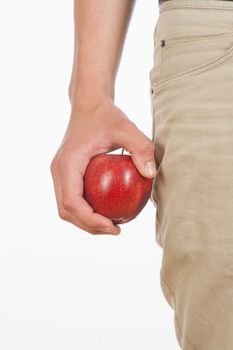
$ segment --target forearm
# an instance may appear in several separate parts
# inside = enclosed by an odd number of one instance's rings
[[[74,0],[74,28],[75,32],[74,39],[74,53],[72,73],[69,88],[69,94],[72,105],[77,103],[85,97],[87,99],[93,96],[106,96],[112,100],[114,99],[114,88],[116,76],[130,19],[135,4],[135,0]]]

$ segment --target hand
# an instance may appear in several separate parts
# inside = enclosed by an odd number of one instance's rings
[[[97,104],[95,102],[75,106],[71,114],[70,120],[63,140],[51,163],[51,171],[53,179],[56,198],[59,215],[62,219],[75,225],[79,228],[92,234],[111,234],[115,235],[119,234],[121,230],[119,226],[113,224],[111,220],[95,212],[83,198],[83,188],[84,190],[83,178],[88,164],[91,158],[100,153],[106,153],[115,150],[119,148],[123,148],[129,152],[135,165],[140,173],[146,177],[154,177],[156,173],[154,154],[154,143],[143,133],[136,126],[123,112],[110,101],[102,100],[98,100]]]

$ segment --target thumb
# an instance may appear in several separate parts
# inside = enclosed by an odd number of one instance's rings
[[[144,133],[140,131],[134,123],[132,123],[130,133],[129,129],[125,130],[124,135],[121,141],[122,146],[131,154],[132,160],[134,164],[142,176],[149,178],[153,178],[157,172],[155,160],[155,145]]]
[[[154,154],[155,149],[154,144],[151,140],[149,143],[147,139],[147,143],[141,144],[141,148],[138,148],[138,144],[136,148],[132,150],[131,155],[133,161],[136,167],[143,177],[151,178],[155,177],[157,172]]]

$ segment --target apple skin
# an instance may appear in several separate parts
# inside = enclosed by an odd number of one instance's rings
[[[131,155],[117,154],[111,154],[103,153],[95,156],[91,159],[86,169],[84,176],[84,188],[83,197],[93,209],[96,212],[112,220],[113,224],[122,224],[128,222],[136,217],[145,206],[150,196],[152,188],[153,178],[146,178],[141,175],[132,161]]]

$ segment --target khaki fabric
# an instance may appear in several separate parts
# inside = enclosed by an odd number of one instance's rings
[[[233,2],[214,0],[170,0],[161,4],[154,33],[154,64],[150,71],[150,86],[153,126],[152,136],[156,147],[155,156],[158,168],[158,172],[154,181],[151,199],[156,208],[155,222],[156,228],[155,240],[162,249],[161,276],[161,285],[164,296],[174,312],[174,327],[179,345],[184,350],[233,350]]]

